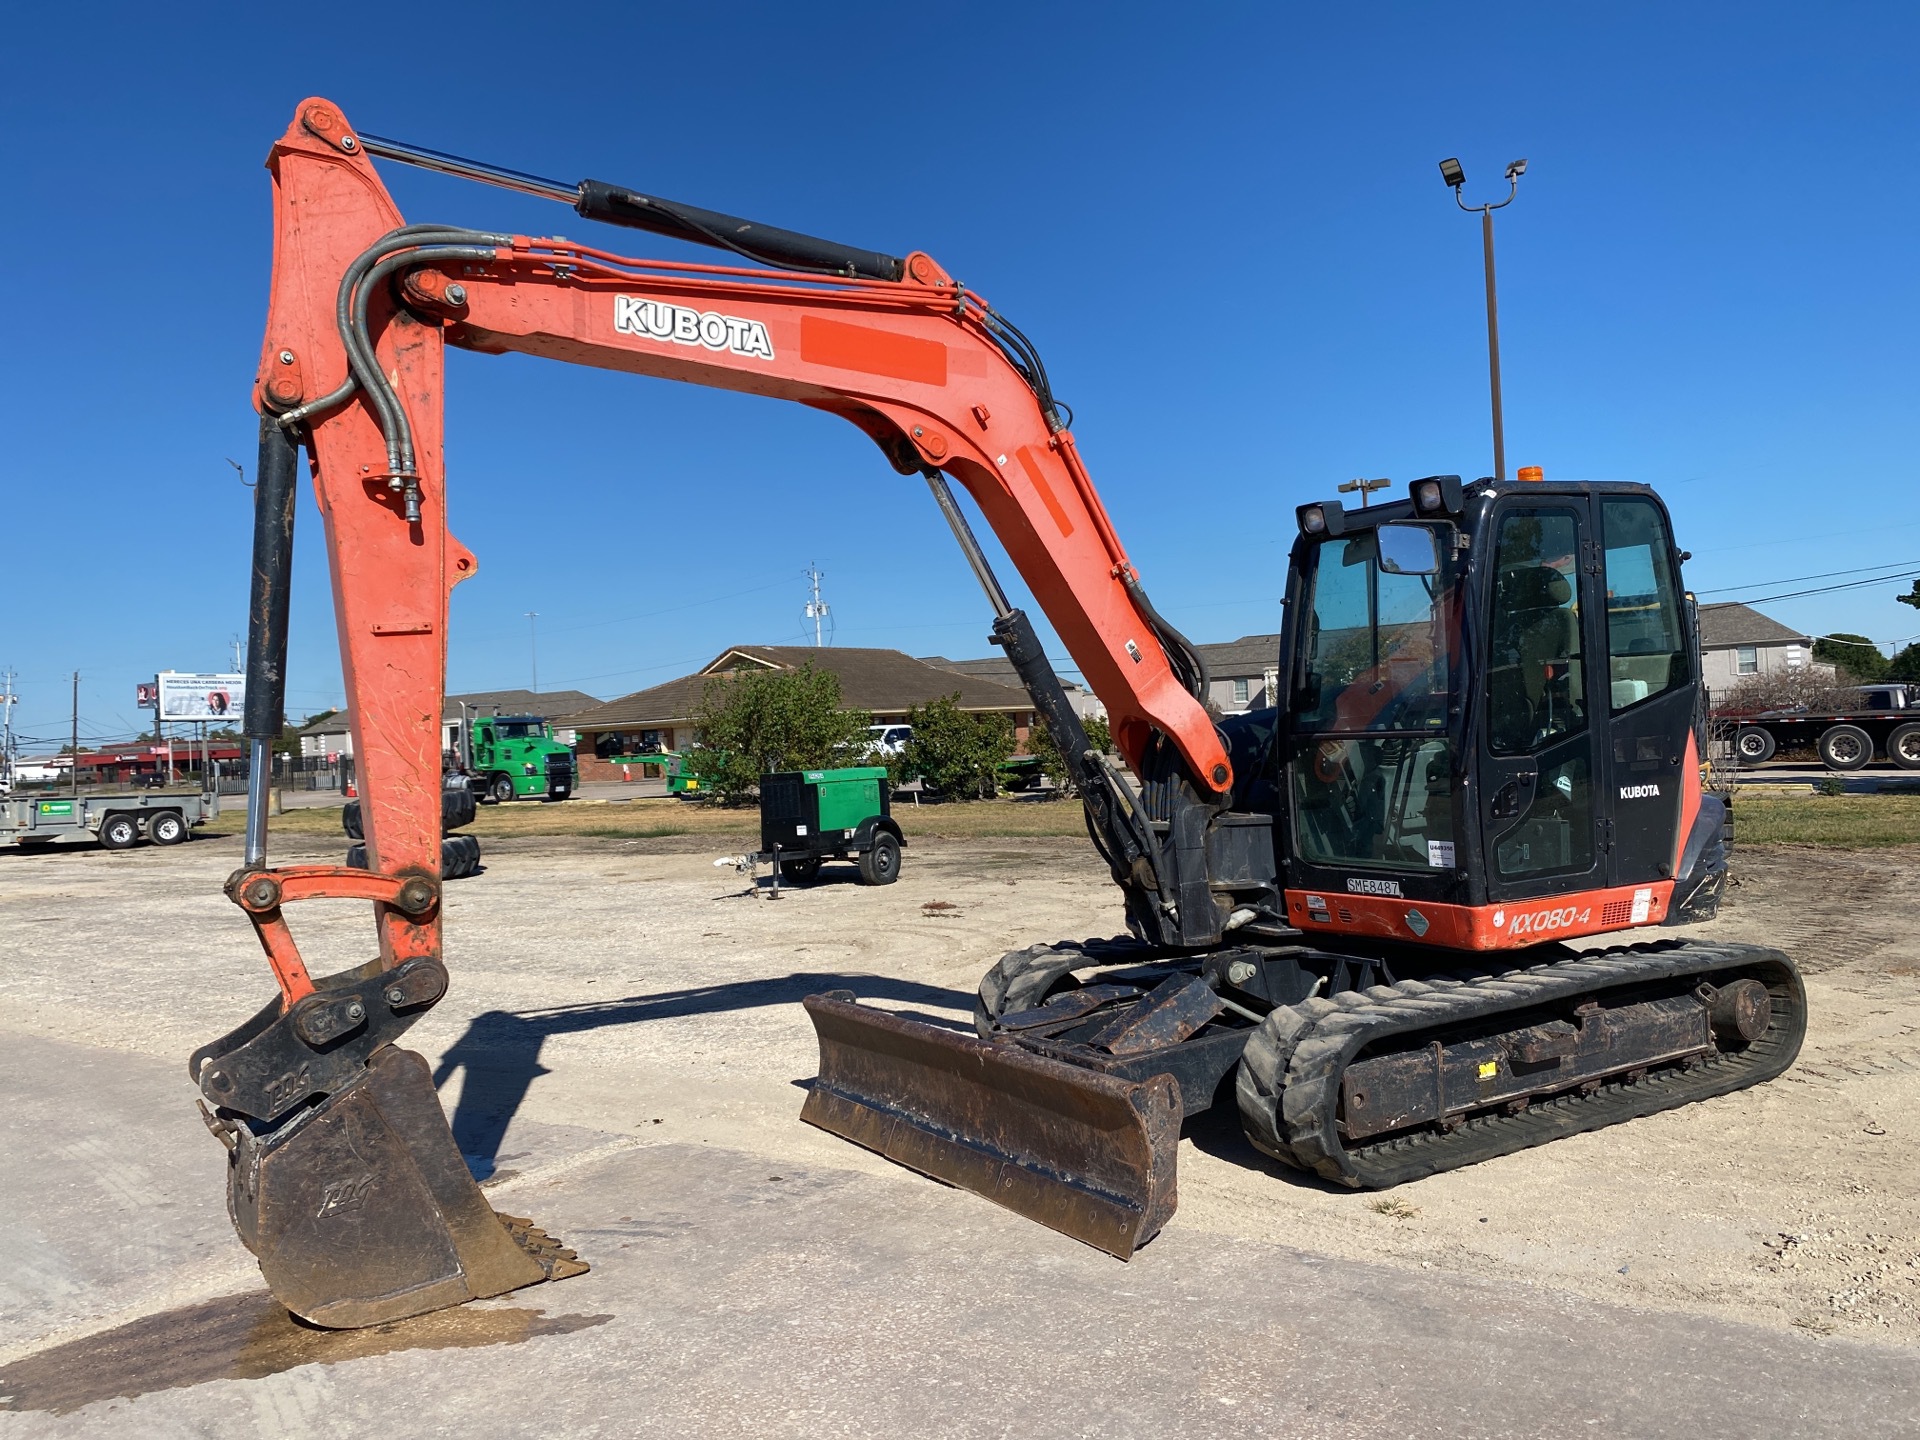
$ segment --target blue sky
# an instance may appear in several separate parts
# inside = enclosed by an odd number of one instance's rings
[[[262,6],[148,7],[35,8],[12,17],[0,67],[8,204],[0,469],[9,577],[0,666],[18,671],[22,730],[64,736],[69,671],[81,670],[83,734],[124,737],[142,726],[132,687],[159,669],[222,669],[245,620],[250,498],[225,459],[254,463],[248,391],[262,324],[271,237],[264,152],[306,94],[329,96],[363,129],[572,181],[586,175],[896,253],[926,248],[1038,342],[1097,482],[1159,608],[1202,641],[1274,629],[1294,506],[1354,477],[1489,471],[1479,233],[1437,177],[1440,157],[1461,157],[1471,198],[1497,196],[1505,161],[1532,161],[1499,235],[1509,460],[1558,476],[1649,481],[1669,498],[1703,598],[1747,598],[1835,583],[1795,578],[1884,562],[1920,572],[1915,341],[1920,24],[1908,6],[1073,6],[1035,3],[827,13],[789,6],[474,5],[333,7],[272,20]],[[450,514],[483,569],[455,593],[449,683],[460,691],[529,683],[528,610],[539,611],[539,684],[614,696],[685,673],[733,642],[798,643],[808,563],[823,569],[838,642],[960,657],[985,653],[986,608],[919,482],[900,479],[852,427],[800,407],[509,357],[452,354],[449,369]],[[579,236],[631,253],[676,254],[668,242],[586,223],[558,206],[390,165],[382,172],[408,218]],[[342,699],[318,518],[302,495],[289,708],[296,717]],[[1769,604],[1789,624],[1901,641],[1920,631],[1897,583]]]

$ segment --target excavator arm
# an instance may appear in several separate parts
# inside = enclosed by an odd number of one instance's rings
[[[390,769],[418,775],[418,710],[441,691],[445,587],[473,573],[474,557],[445,538],[440,516],[443,351],[446,344],[489,353],[515,352],[790,400],[842,416],[869,434],[900,474],[924,473],[996,609],[996,632],[1067,754],[1078,759],[1092,833],[1127,896],[1129,924],[1144,939],[1189,949],[1215,943],[1233,915],[1277,900],[1270,871],[1218,864],[1210,838],[1231,799],[1234,767],[1205,707],[1206,671],[1196,651],[1153,610],[1064,424],[1037,352],[1019,331],[924,253],[892,258],[587,181],[571,188],[356,134],[332,105],[310,99],[274,149],[276,245],[272,299],[256,392],[258,408],[307,440],[326,517],[348,687],[368,665],[385,675],[381,707],[355,706],[356,744]],[[788,267],[775,269],[638,260],[571,241],[403,223],[368,159],[377,152],[551,195],[595,217],[722,246]],[[1011,608],[945,488],[949,476],[967,488],[1110,714],[1116,745],[1146,789],[1138,797],[1091,754],[1024,616]],[[419,785],[369,774],[368,844],[385,865],[431,855],[431,832],[392,813]]]
[[[1090,832],[1125,893],[1130,927],[1158,946],[1204,947],[1256,912],[1281,914],[1269,856],[1244,843],[1216,846],[1213,832],[1229,815],[1234,775],[1204,702],[1206,673],[1194,649],[1154,611],[1099,499],[1029,341],[927,255],[882,256],[590,181],[569,188],[359,135],[329,101],[308,99],[272,150],[274,257],[269,313],[254,398],[262,417],[246,726],[255,752],[245,863],[227,889],[253,922],[281,992],[256,1017],[191,1057],[209,1125],[231,1150],[230,1211],[278,1296],[319,1324],[366,1325],[580,1271],[578,1259],[526,1221],[493,1215],[466,1174],[420,1059],[393,1044],[447,989],[441,954],[441,726],[449,594],[478,564],[445,528],[444,349],[524,354],[795,401],[846,418],[873,439],[898,473],[924,476],[996,610],[995,632],[1068,755],[1077,759]],[[303,445],[325,528],[369,868],[266,865],[268,745],[281,729],[294,490]],[[570,200],[584,215],[734,250],[750,267],[637,259],[568,240],[405,223],[372,167],[374,152]],[[1008,603],[946,485],[949,476],[969,492],[1102,701],[1138,790],[1088,745],[1026,617]],[[317,979],[307,973],[283,909],[316,896],[373,901],[380,953],[360,969]]]

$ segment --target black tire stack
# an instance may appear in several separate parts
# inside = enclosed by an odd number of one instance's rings
[[[451,774],[444,778],[442,794],[442,840],[441,874],[443,881],[471,877],[482,870],[479,842],[476,837],[447,833],[471,823],[477,814],[475,796],[465,777]],[[343,830],[351,840],[362,841],[364,834],[360,800],[347,802],[342,813]],[[348,848],[345,859],[347,867],[368,869],[365,843],[355,843]]]

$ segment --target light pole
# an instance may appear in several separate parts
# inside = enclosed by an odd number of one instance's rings
[[[1461,194],[1465,181],[1464,170],[1456,157],[1438,162],[1444,180],[1452,190],[1459,209],[1471,213],[1476,210],[1481,214],[1487,311],[1492,425],[1494,454],[1494,479],[1504,481],[1504,432],[1499,351],[1492,212],[1511,203],[1517,191],[1517,180],[1524,174],[1528,161],[1523,158],[1510,162],[1504,173],[1510,187],[1508,196],[1498,201],[1476,207],[1467,207]]]
[[[537,647],[537,612],[524,612],[530,623],[530,655],[532,674],[532,692],[538,695]]]

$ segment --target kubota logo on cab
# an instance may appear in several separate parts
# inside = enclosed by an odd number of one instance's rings
[[[776,356],[764,323],[714,312],[703,312],[650,299],[620,295],[614,297],[614,327],[616,332],[690,346],[697,345],[714,351],[727,350],[737,355],[773,360]]]

